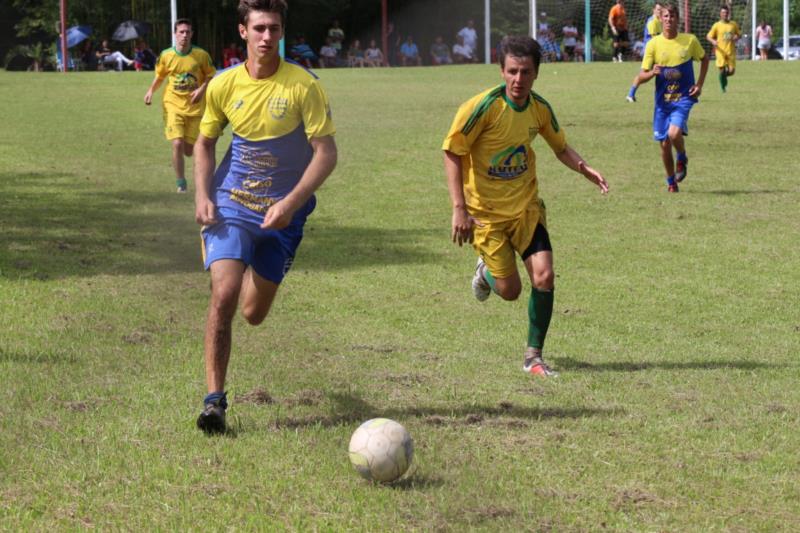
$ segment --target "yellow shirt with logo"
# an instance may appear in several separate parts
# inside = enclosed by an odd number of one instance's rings
[[[500,222],[516,219],[538,202],[538,185],[536,169],[536,155],[530,144],[540,134],[556,154],[566,149],[566,139],[549,104],[533,91],[527,103],[521,108],[507,98],[505,84],[477,95],[461,105],[441,148],[461,157],[463,185],[466,203],[470,214],[482,220]]]
[[[185,54],[172,47],[161,52],[155,67],[155,76],[166,80],[166,85],[163,97],[163,110],[187,116],[202,116],[204,109],[204,102],[202,98],[198,103],[191,104],[191,93],[214,76],[216,70],[208,53],[200,47],[192,46],[190,50]]]
[[[721,52],[725,59],[731,58],[735,58],[735,42],[734,38],[741,35],[741,31],[738,24],[734,21],[724,21],[720,20],[713,25],[707,35],[707,38],[717,40],[717,55]]]

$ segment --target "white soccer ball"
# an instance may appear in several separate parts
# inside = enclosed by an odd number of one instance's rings
[[[384,418],[375,418],[367,421],[357,428],[351,438],[349,445],[349,456],[352,464],[362,477],[372,481],[383,482],[391,482],[401,477],[407,470],[412,462],[413,454],[413,441],[407,430],[398,422]]]

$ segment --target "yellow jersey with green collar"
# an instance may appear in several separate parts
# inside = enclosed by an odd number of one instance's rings
[[[460,106],[442,146],[443,149],[461,157],[463,186],[468,212],[480,219],[499,222],[516,219],[538,202],[538,185],[536,167],[536,155],[530,143],[540,134],[556,154],[566,149],[566,137],[550,106],[541,96],[532,92],[526,104],[520,107],[507,98],[505,84],[478,94]]]
[[[720,52],[724,55],[726,59],[733,57],[735,60],[735,42],[734,38],[741,35],[741,31],[738,24],[734,21],[724,21],[720,20],[713,24],[706,37],[717,41],[718,54]]]
[[[155,68],[155,76],[167,80],[162,100],[165,111],[170,111],[187,116],[202,116],[204,108],[204,100],[191,104],[191,93],[214,76],[216,71],[208,53],[200,47],[192,46],[188,52],[184,54],[173,47],[163,50],[159,56]]]
[[[689,96],[689,90],[695,83],[693,61],[703,59],[705,53],[698,40],[693,34],[679,33],[672,39],[667,39],[663,33],[649,40],[646,46],[641,68],[646,71],[651,70],[655,64],[661,66],[661,72],[656,78],[656,105],[663,107],[677,103],[683,99],[690,99],[694,101],[697,99]]]
[[[212,189],[212,199],[224,217],[260,223],[270,205],[286,196],[298,183],[314,154],[309,139],[333,135],[335,131],[327,96],[314,73],[294,63],[281,60],[277,71],[267,79],[252,79],[245,62],[220,72],[209,84],[206,94],[206,108],[200,126],[201,133],[207,138],[218,138],[227,125],[231,125],[232,141],[227,153],[214,174]]]

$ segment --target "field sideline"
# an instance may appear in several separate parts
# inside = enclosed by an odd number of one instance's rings
[[[623,101],[635,64],[543,64],[534,89],[550,102],[570,142],[612,185],[609,197],[559,164],[541,139],[534,144],[556,261],[556,303],[546,353],[561,377],[537,382],[520,371],[528,301],[476,303],[469,290],[475,253],[449,243],[450,209],[439,148],[457,107],[466,98],[501,81],[497,66],[319,71],[332,102],[341,162],[321,190],[297,259],[265,324],[255,329],[236,318],[229,381],[231,433],[208,439],[193,426],[203,396],[202,336],[208,293],[191,195],[176,195],[159,107],[142,104],[152,73],[0,74],[0,343],[0,530],[146,530],[579,531],[607,529],[645,531],[795,531],[800,529],[800,461],[796,439],[800,428],[800,242],[797,90],[798,64],[742,62],[723,96],[712,71],[690,121],[690,174],[677,195],[666,194],[657,144],[651,140],[652,84],[640,88],[637,105]],[[394,487],[375,487],[361,481],[347,461],[347,441],[359,422],[375,416],[391,417],[406,425],[417,443],[413,473]]]

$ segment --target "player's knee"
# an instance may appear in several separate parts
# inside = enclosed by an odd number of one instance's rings
[[[673,142],[677,141],[681,138],[683,134],[680,128],[675,127],[673,128],[671,127],[668,132],[668,137],[671,142]]]
[[[187,142],[183,142],[183,152],[186,157],[190,157],[193,155],[193,151],[194,145]]]
[[[184,141],[181,139],[173,139],[172,142],[173,150],[180,152],[184,151]]]
[[[255,326],[259,325],[264,322],[268,314],[268,309],[260,309],[256,306],[248,306],[244,305],[242,308],[242,315],[249,324]]]
[[[534,278],[533,283],[534,287],[538,290],[552,290],[554,286],[554,281],[555,277],[553,269],[543,269],[543,270],[534,272]]]
[[[238,301],[238,291],[234,287],[226,286],[212,286],[212,291],[210,305],[212,311],[219,315],[232,317],[235,312]]]

